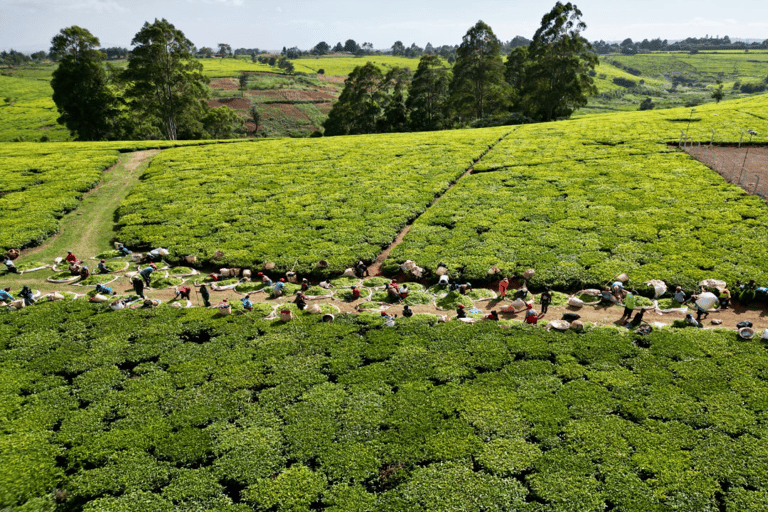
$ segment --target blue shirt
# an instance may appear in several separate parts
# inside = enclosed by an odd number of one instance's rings
[[[4,290],[0,290],[0,300],[15,300],[9,293]]]
[[[277,291],[282,291],[285,285],[283,282],[278,282],[274,284],[274,290]]]
[[[141,270],[140,273],[141,275],[145,277],[148,277],[156,270],[151,267],[146,267],[146,268]]]

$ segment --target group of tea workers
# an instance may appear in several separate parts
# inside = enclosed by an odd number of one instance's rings
[[[636,308],[638,294],[635,289],[626,289],[623,281],[617,280],[601,291],[600,305],[623,305],[624,309],[618,323],[626,322],[626,328],[641,325],[647,307]],[[539,296],[540,313],[534,309],[533,300],[527,301],[530,294],[524,284],[511,295],[521,311],[507,305],[502,307],[502,312],[509,313],[525,312],[524,322],[536,325],[540,317],[545,316],[552,301],[551,289],[546,286]],[[162,261],[163,256],[168,254],[167,249],[158,248],[146,253],[147,265],[131,277],[132,288],[139,298],[145,299],[144,288],[150,286],[152,274],[157,270],[156,261]],[[274,280],[261,270],[255,278],[270,290],[270,297],[275,298],[283,296],[286,288],[286,279],[282,277]],[[72,275],[86,280],[91,274],[87,265],[76,257],[72,251],[67,251],[67,255],[61,260],[66,263]],[[393,280],[384,286],[390,303],[404,303],[410,292],[407,285]],[[471,283],[451,283],[447,273],[438,277],[438,286],[449,292],[456,292],[460,295],[465,295],[472,291]],[[708,317],[708,311],[698,302],[693,302],[696,318],[689,312],[685,318],[686,325],[701,327],[702,317]],[[304,277],[293,301],[300,311],[307,307],[307,297],[305,293],[310,287],[309,281]],[[685,307],[697,297],[687,295],[678,285],[672,297],[681,307]],[[191,300],[191,286],[177,286],[175,290],[174,300]],[[459,302],[456,307],[456,319],[468,320],[468,313],[482,313],[477,309],[467,310],[465,305]],[[729,308],[731,293],[726,287],[717,294],[721,309]],[[35,302],[32,290],[25,284],[19,295],[27,306]],[[354,274],[361,279],[370,275],[368,268],[362,260],[354,265]],[[199,286],[199,293],[205,307],[211,307],[209,287],[204,283]],[[502,278],[498,285],[498,298],[504,301],[510,282],[508,278]],[[95,291],[100,295],[113,296],[118,293],[104,284],[95,284]],[[385,325],[393,325],[397,316],[386,311],[380,311]],[[10,288],[0,289],[0,301],[9,302],[16,300],[10,293]],[[10,255],[3,259],[9,273],[19,273]],[[111,272],[104,259],[100,259],[96,267],[99,274],[107,274]],[[249,293],[240,299],[245,311],[251,311],[253,307]],[[360,298],[360,289],[353,285],[347,298],[354,302]],[[132,251],[117,241],[114,246],[124,256],[132,255]],[[579,319],[580,315],[567,311],[562,319],[570,322]],[[409,304],[403,304],[402,317],[411,317],[414,313]],[[482,320],[499,321],[499,311],[493,310]],[[318,282],[319,287],[330,290],[333,286],[329,280]],[[221,274],[213,273],[207,275],[214,282],[224,279]],[[225,299],[217,306],[229,308],[229,302]]]

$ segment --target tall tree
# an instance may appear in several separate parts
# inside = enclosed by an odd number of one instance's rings
[[[401,41],[398,40],[392,45],[391,50],[392,55],[397,56],[401,56],[405,54],[406,49],[404,45]]]
[[[133,105],[141,110],[144,115],[156,119],[159,128],[167,139],[176,140],[179,132],[198,133],[201,128],[190,125],[196,124],[205,112],[208,93],[206,85],[210,80],[202,74],[203,66],[193,58],[193,44],[174,25],[163,19],[158,22],[157,18],[153,24],[145,23],[132,41],[134,48],[123,76],[129,83],[126,93],[127,97],[134,100]],[[184,122],[188,125],[180,128],[180,122]]]
[[[437,130],[445,127],[447,116],[448,87],[450,82],[450,77],[440,58],[435,55],[426,55],[421,57],[416,71],[413,76],[409,93],[406,102],[406,106],[410,113],[410,128],[417,131]]]
[[[311,52],[313,55],[325,55],[329,53],[331,49],[331,47],[325,41],[321,41],[321,42],[314,46]]]
[[[592,51],[592,45],[580,34],[587,26],[581,20],[582,12],[572,3],[563,4],[558,1],[552,10],[542,18],[541,26],[536,32],[528,49],[528,61],[525,67],[524,76],[519,84],[515,84],[519,97],[518,108],[527,116],[538,121],[547,121],[568,117],[577,108],[587,104],[587,95],[596,93],[596,88],[589,72],[593,71],[598,61],[597,57]],[[509,55],[507,62],[507,76],[514,75],[509,69],[518,66],[518,56]]]
[[[99,45],[99,40],[86,29],[75,25],[61,30],[52,40],[50,52],[60,63],[52,75],[51,84],[53,91],[53,98],[60,116],[57,121],[65,126],[80,140],[92,141],[117,138],[119,130],[118,116],[119,118],[118,100],[109,85],[108,77],[103,64],[104,54],[96,49]]]
[[[349,53],[357,54],[360,50],[360,46],[352,39],[348,39],[345,43],[344,47],[344,51],[351,52]]]
[[[453,76],[450,86],[450,94],[451,104],[460,120],[464,121],[492,116],[502,113],[508,105],[509,87],[504,80],[504,64],[500,54],[501,43],[488,25],[479,20],[465,35],[457,51],[457,57],[453,69]]]
[[[232,50],[230,45],[225,43],[218,43],[218,54],[222,56],[223,57],[228,57],[232,55]]]
[[[408,130],[408,113],[405,96],[412,80],[412,73],[410,69],[399,67],[394,67],[385,75],[379,87],[381,94],[379,103],[383,110],[383,114],[378,121],[377,128],[379,132],[403,132]]]
[[[369,62],[362,66],[357,66],[347,78],[343,90],[324,123],[324,130],[326,135],[337,135],[375,133],[377,129],[377,123],[382,113],[381,101],[384,93],[381,88],[384,77],[378,67]]]

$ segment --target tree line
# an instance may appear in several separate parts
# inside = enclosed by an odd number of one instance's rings
[[[356,67],[346,80],[344,89],[324,124],[325,135],[334,135],[406,131],[438,130],[460,126],[482,126],[552,120],[569,117],[576,108],[587,104],[587,95],[597,93],[591,75],[598,61],[591,44],[580,34],[586,27],[580,10],[574,4],[557,2],[553,9],[542,18],[542,23],[529,44],[517,46],[503,59],[501,53],[502,44],[488,25],[480,21],[466,33],[456,51],[456,59],[450,71],[436,55],[423,55],[415,72],[402,68],[393,68],[385,74],[371,63]]]
[[[133,49],[128,55],[128,65],[123,71],[104,63],[107,53],[98,50],[99,40],[86,29],[76,26],[62,29],[52,40],[50,55],[60,62],[52,77],[53,99],[60,115],[58,122],[65,125],[80,141],[117,140],[231,138],[237,131],[244,131],[244,121],[235,113],[226,107],[212,108],[208,105],[209,90],[206,86],[210,81],[203,73],[203,65],[193,57],[193,44],[167,20],[163,19],[150,24],[146,22],[132,41]]]

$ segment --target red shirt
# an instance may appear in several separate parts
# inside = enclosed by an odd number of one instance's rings
[[[71,253],[70,253],[66,256],[65,260],[71,263],[75,263],[78,261],[75,255]]]
[[[353,291],[353,298],[358,299],[360,295],[360,290],[356,288]]]

